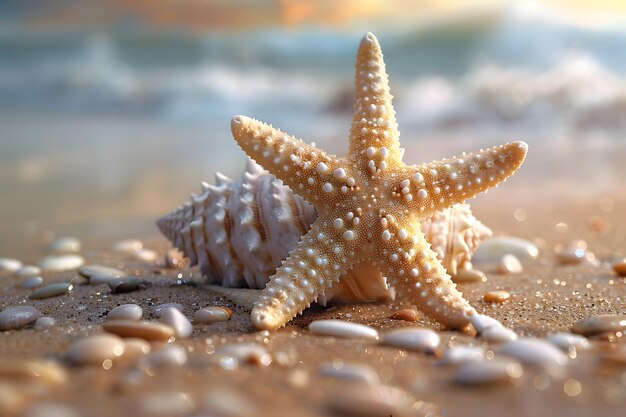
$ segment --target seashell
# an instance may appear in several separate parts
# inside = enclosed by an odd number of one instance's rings
[[[191,201],[186,202],[157,221],[157,225],[165,236],[190,259],[190,265],[199,265],[201,272],[208,277],[209,283],[229,287],[264,288],[270,277],[302,236],[306,233],[317,216],[315,209],[280,181],[249,159],[241,180],[233,180],[221,174],[216,174],[216,185],[202,184],[203,192],[199,195],[192,194]],[[468,205],[460,204],[433,215],[422,222],[422,230],[449,274],[455,275],[458,270],[471,268],[471,255],[481,241],[493,233],[473,216]],[[324,305],[331,300],[338,302],[392,300],[396,295],[380,271],[368,264],[359,264],[342,276],[339,282],[318,299],[318,303]]]

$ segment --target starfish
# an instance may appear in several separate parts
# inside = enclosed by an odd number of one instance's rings
[[[332,155],[266,124],[245,116],[236,116],[232,119],[231,128],[235,140],[249,156],[312,204],[317,209],[318,217],[274,274],[256,302],[252,311],[252,323],[256,328],[272,330],[281,327],[306,308],[336,282],[349,269],[363,262],[379,269],[404,298],[408,299],[427,315],[448,327],[460,329],[468,325],[474,310],[458,290],[425,239],[420,227],[421,219],[497,185],[513,173],[525,159],[528,146],[523,142],[514,142],[454,158],[418,165],[403,164],[396,120],[381,48],[375,36],[369,32],[361,41],[356,58],[355,95],[354,114],[349,136],[349,150],[346,158]]]

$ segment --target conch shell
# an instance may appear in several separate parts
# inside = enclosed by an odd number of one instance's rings
[[[221,174],[216,174],[216,185],[202,184],[203,192],[199,195],[192,194],[191,199],[157,221],[157,225],[165,236],[190,259],[191,266],[197,264],[210,283],[227,287],[264,288],[270,277],[302,236],[306,233],[317,216],[315,209],[279,180],[248,158],[246,170],[240,180],[233,180]],[[454,276],[460,268],[471,268],[471,255],[480,242],[493,233],[473,216],[468,204],[457,204],[422,221],[422,230],[448,273]],[[318,303],[324,305],[331,300],[338,302],[389,300],[394,298],[394,290],[387,284],[386,279],[378,269],[368,264],[359,264],[342,276],[339,282],[318,299]]]

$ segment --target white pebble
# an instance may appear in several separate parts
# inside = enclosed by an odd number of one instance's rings
[[[57,296],[63,295],[73,290],[73,285],[70,283],[64,282],[47,285],[36,290],[32,292],[29,296],[30,299],[44,299]]]
[[[149,249],[143,249],[132,253],[132,254],[135,258],[141,261],[148,262],[155,262],[159,256],[157,252],[153,250]]]
[[[44,281],[42,277],[40,276],[35,276],[26,279],[19,284],[20,288],[25,289],[29,289],[42,285]]]
[[[230,319],[232,315],[232,310],[222,307],[205,307],[195,312],[194,319],[194,323],[207,324],[217,322],[221,322],[226,321]]]
[[[21,278],[25,278],[40,275],[42,271],[39,267],[32,265],[25,265],[15,271],[15,276]]]
[[[459,368],[453,379],[456,383],[464,385],[480,385],[499,384],[505,382],[510,382],[519,379],[523,374],[523,370],[520,364],[514,361],[500,358],[486,361],[468,362]]]
[[[163,304],[157,305],[154,309],[154,314],[157,318],[161,317],[162,312],[166,309],[170,307],[172,307],[178,310],[182,313],[184,309],[183,305],[179,303],[165,303]]]
[[[123,319],[132,320],[139,320],[142,318],[143,312],[141,307],[135,304],[124,304],[114,308],[109,312],[107,316],[107,320]]]
[[[326,363],[321,366],[318,373],[323,377],[331,378],[343,381],[363,382],[372,385],[380,383],[380,378],[374,369],[368,365],[355,363],[336,363],[332,362],[330,363]]]
[[[550,368],[563,366],[567,364],[568,358],[563,352],[552,344],[544,340],[532,338],[522,338],[502,345],[498,350],[499,353],[515,358],[524,364],[538,366],[544,368]]]
[[[12,330],[19,329],[37,320],[41,315],[40,311],[33,307],[27,306],[18,306],[16,307],[8,307],[0,313],[0,330]]]
[[[484,348],[477,346],[457,346],[446,350],[443,354],[439,364],[446,365],[458,365],[470,362],[480,361],[484,359]]]
[[[56,254],[75,254],[80,252],[82,248],[82,243],[77,239],[73,237],[61,237],[54,240],[48,245],[47,249],[49,253]]]
[[[469,317],[472,324],[476,330],[479,335],[487,329],[491,327],[503,327],[501,323],[495,319],[485,315],[474,313]]]
[[[58,272],[72,270],[76,269],[80,267],[84,264],[85,260],[81,256],[77,255],[52,255],[45,258],[41,260],[39,264],[41,268],[47,271],[54,272]]]
[[[141,241],[133,239],[128,239],[126,240],[122,240],[117,242],[112,245],[112,250],[116,252],[123,253],[131,254],[139,251],[143,249],[143,244]]]
[[[90,284],[95,285],[104,284],[108,284],[113,281],[117,281],[119,278],[126,277],[126,273],[120,270],[110,267],[98,265],[87,265],[79,268],[78,273],[82,276],[88,279]]]
[[[539,250],[536,245],[529,241],[514,237],[499,236],[488,239],[482,242],[478,248],[474,253],[472,257],[472,262],[476,264],[485,263],[493,263],[498,261],[504,256],[508,254],[512,254],[522,261],[537,258],[539,254]]]
[[[502,257],[499,261],[497,267],[497,272],[501,274],[517,274],[523,272],[523,267],[520,261],[516,256],[511,254],[507,254]]]
[[[22,262],[16,259],[8,258],[0,258],[0,272],[14,272],[18,270],[23,266]]]
[[[590,346],[589,341],[583,336],[571,333],[563,332],[560,332],[552,334],[548,337],[548,341],[558,347],[563,351],[568,352],[572,349],[579,351],[588,350]]]
[[[57,320],[52,317],[44,316],[46,317],[41,317],[36,320],[34,325],[35,329],[44,330],[44,329],[48,329],[53,327],[56,325],[56,321]]]
[[[120,357],[124,352],[125,347],[124,342],[121,338],[110,334],[100,334],[85,338],[74,343],[69,349],[66,354],[66,358],[72,363],[76,365],[102,365],[104,361],[109,360],[113,361]]]
[[[187,362],[188,356],[185,347],[180,345],[168,344],[160,350],[149,354],[145,358],[148,364],[159,367],[174,366],[182,366]]]
[[[169,307],[161,311],[160,321],[170,326],[174,329],[175,335],[178,338],[186,338],[192,335],[193,329],[191,322],[177,309],[172,307]]]
[[[502,343],[510,341],[516,340],[518,336],[512,329],[504,327],[493,326],[486,329],[481,333],[480,338],[488,342],[497,343]]]
[[[382,337],[381,344],[424,353],[431,354],[435,353],[440,344],[440,338],[437,333],[429,329],[424,329],[407,327],[395,330],[385,333]]]
[[[360,337],[370,339],[378,339],[378,332],[372,327],[360,324],[334,319],[329,320],[317,320],[310,323],[309,329],[312,333],[322,335],[340,337]]]

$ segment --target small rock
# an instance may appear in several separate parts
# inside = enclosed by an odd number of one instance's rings
[[[503,327],[501,323],[495,319],[485,315],[476,313],[470,316],[470,320],[476,331],[479,334],[483,333],[487,329],[491,327]]]
[[[438,334],[432,330],[428,329],[412,328],[408,327],[390,331],[384,334],[380,343],[384,345],[396,347],[429,354],[435,354],[440,344],[440,338]]]
[[[53,327],[56,325],[56,321],[57,320],[52,317],[44,316],[46,317],[41,317],[36,320],[34,325],[35,329],[42,330],[48,329]]]
[[[0,330],[12,330],[19,329],[37,320],[41,315],[40,311],[33,307],[27,306],[18,306],[16,307],[8,307],[0,313]]]
[[[124,304],[114,308],[109,312],[107,316],[107,320],[115,320],[119,319],[132,320],[141,320],[143,313],[143,311],[141,307],[135,304]]]
[[[97,265],[90,265],[81,267],[78,271],[80,275],[88,279],[89,283],[93,285],[106,284],[112,281],[115,281],[120,278],[126,277],[126,273],[120,270],[113,268],[105,266]]]
[[[483,295],[483,299],[485,302],[492,303],[502,303],[510,299],[511,298],[511,294],[509,292],[501,290],[497,290],[495,291],[491,291],[487,292]]]
[[[544,340],[532,338],[524,338],[506,343],[498,348],[499,353],[512,357],[525,364],[550,369],[561,367],[567,364],[568,358],[563,352],[552,344]]]
[[[373,368],[365,364],[349,363],[345,363],[341,362],[340,364],[332,363],[327,363],[322,365],[319,370],[319,374],[323,377],[336,379],[342,381],[361,382],[373,385],[380,383],[380,378]]]
[[[418,319],[418,314],[416,310],[411,308],[407,308],[405,309],[399,310],[393,313],[391,317],[393,319],[398,320],[402,320],[412,322],[416,322]]]
[[[620,261],[613,264],[613,270],[615,274],[621,277],[626,277],[626,259],[624,259]]]
[[[76,365],[96,365],[100,366],[106,360],[116,360],[123,355],[125,347],[124,341],[119,337],[109,334],[101,334],[85,338],[74,343],[69,349],[66,354],[66,358],[72,363]]]
[[[309,329],[312,333],[320,335],[340,337],[358,337],[370,339],[378,339],[378,332],[374,328],[365,325],[334,319],[329,320],[317,320],[310,323]]]
[[[497,272],[501,274],[517,274],[523,272],[523,267],[519,259],[515,255],[507,254],[502,257],[498,263],[497,268]]]
[[[122,358],[125,362],[131,363],[144,356],[150,353],[151,349],[151,345],[146,341],[142,339],[136,338],[124,338],[125,347],[124,352]]]
[[[539,250],[537,246],[531,242],[523,239],[512,237],[501,236],[488,239],[482,242],[473,255],[471,260],[475,263],[493,263],[498,261],[507,254],[511,254],[521,260],[526,260],[538,258]]]
[[[583,319],[575,323],[572,327],[572,332],[586,336],[608,332],[626,331],[626,315],[599,315]]]
[[[82,247],[82,243],[78,239],[71,237],[61,237],[54,240],[49,244],[47,248],[48,252],[55,254],[73,254],[80,253]]]
[[[230,319],[233,313],[229,308],[223,307],[215,307],[207,307],[200,309],[195,313],[194,318],[194,323],[204,324],[208,324],[216,322],[221,322],[226,321]]]
[[[164,310],[171,307],[176,309],[180,311],[181,313],[184,312],[184,308],[182,304],[178,303],[165,303],[163,304],[157,305],[154,309],[154,313],[157,318],[159,318]]]
[[[565,332],[560,332],[552,334],[548,337],[548,341],[558,347],[562,350],[569,353],[572,348],[577,351],[581,351],[589,349],[590,345],[588,340],[584,337],[579,335]]]
[[[501,358],[496,358],[488,361],[469,362],[460,367],[454,376],[453,381],[458,384],[475,386],[484,385],[498,384],[515,381],[522,377],[523,373],[522,366],[517,362]]]
[[[29,299],[43,299],[63,295],[73,290],[73,285],[70,283],[64,282],[47,285],[36,290],[30,294]]]
[[[386,416],[401,417],[416,416],[416,411],[413,407],[415,400],[410,396],[400,389],[378,384],[374,385],[354,384],[342,384],[335,387],[327,395],[326,407],[333,413],[332,415],[367,417],[377,417]]]
[[[174,331],[171,327],[161,323],[145,321],[123,320],[110,320],[112,321],[107,321],[102,324],[102,329],[110,333],[112,333],[125,338],[139,338],[150,341],[166,341],[174,336]]]
[[[44,280],[41,276],[35,276],[26,279],[20,283],[20,288],[25,289],[31,289],[39,286],[43,284]]]
[[[152,366],[162,367],[169,366],[183,366],[187,361],[188,356],[185,347],[180,345],[168,344],[158,351],[150,353],[146,357],[147,363]]]
[[[516,340],[518,337],[516,333],[511,329],[504,327],[493,326],[486,329],[481,333],[480,338],[488,342],[495,343],[501,343]]]
[[[193,329],[191,322],[177,309],[173,307],[169,307],[161,311],[160,321],[172,327],[177,338],[186,338],[191,336]]]
[[[20,269],[23,265],[22,262],[16,259],[8,258],[0,258],[0,272],[9,272],[13,273]]]
[[[457,283],[485,282],[487,278],[484,272],[474,269],[458,269],[456,275],[452,277],[452,280]]]
[[[24,382],[29,384],[36,383],[42,383],[46,385],[56,385],[66,383],[68,378],[65,369],[55,362],[50,360],[32,359],[26,359],[12,358],[10,359],[0,359],[0,379],[5,379]]]
[[[132,254],[139,251],[143,249],[143,244],[141,241],[134,239],[128,239],[126,240],[122,240],[117,242],[113,244],[111,249],[116,252],[121,253]]]
[[[138,278],[132,277],[123,277],[108,281],[108,285],[111,289],[113,293],[118,294],[132,292],[137,290],[141,288],[141,284]]]
[[[41,268],[33,265],[25,265],[15,271],[15,275],[20,278],[26,278],[35,276],[40,275],[42,271]]]
[[[263,346],[251,343],[241,343],[237,344],[230,344],[221,346],[216,349],[215,354],[215,358],[229,357],[234,359],[241,364],[251,364],[259,366],[267,366],[271,364],[273,360],[272,356],[267,351]]]
[[[151,263],[156,261],[158,257],[158,253],[155,251],[148,249],[143,249],[131,254],[138,260]]]
[[[80,267],[85,263],[84,258],[78,255],[54,255],[43,258],[39,264],[41,267],[43,269],[50,272],[59,272],[72,270],[76,269]]]
[[[484,359],[484,348],[477,346],[458,346],[445,350],[439,363],[443,365],[458,365],[463,364],[468,362],[481,361]]]

